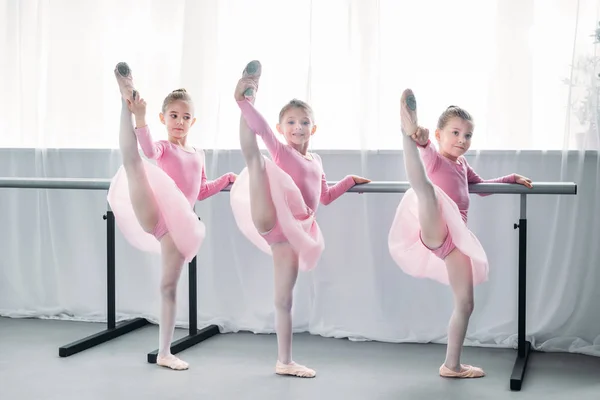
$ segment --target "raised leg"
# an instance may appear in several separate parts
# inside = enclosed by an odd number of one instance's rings
[[[404,162],[408,180],[418,199],[419,206],[418,212],[421,229],[421,236],[424,243],[427,247],[434,249],[440,247],[443,243],[447,234],[447,230],[446,225],[442,218],[433,184],[428,177],[416,143],[411,136],[419,129],[417,123],[417,115],[416,100],[411,90],[408,89],[403,92],[401,100],[401,122],[403,133]]]
[[[264,158],[259,149],[256,135],[248,126],[243,116],[240,116],[240,143],[242,152],[248,169],[250,189],[250,199],[251,213],[254,224],[259,232],[265,233],[273,229],[276,223],[276,214],[275,207],[272,200],[267,172]],[[261,72],[260,63],[257,61],[251,61],[246,67],[243,73],[243,77],[238,86],[244,84],[243,82],[249,83],[244,90],[244,95],[248,97],[253,102],[255,98]]]
[[[127,178],[131,203],[136,216],[142,228],[147,232],[152,232],[158,221],[159,212],[157,204],[146,174],[141,157],[138,150],[138,143],[133,126],[132,115],[128,107],[128,100],[122,97],[121,102],[122,105],[121,110],[119,140],[119,144],[122,157],[123,165]],[[125,77],[119,74],[125,70],[121,62],[115,70],[115,75],[123,96],[133,90],[133,85],[130,71]]]

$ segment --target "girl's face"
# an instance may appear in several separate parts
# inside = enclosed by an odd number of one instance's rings
[[[309,142],[310,138],[316,131],[316,126],[313,122],[309,113],[302,108],[296,107],[292,107],[284,114],[279,124],[277,124],[277,129],[285,138],[288,143],[300,146]]]
[[[471,145],[471,139],[473,135],[473,124],[469,121],[463,119],[459,117],[452,117],[442,129],[437,129],[435,135],[439,144],[440,152],[445,156],[455,161],[461,156],[465,154],[469,149]]]
[[[193,116],[193,110],[191,106],[188,102],[181,100],[175,100],[168,105],[165,113],[160,113],[160,121],[166,126],[169,136],[178,139],[182,139],[186,137],[191,127],[195,122],[196,120]]]

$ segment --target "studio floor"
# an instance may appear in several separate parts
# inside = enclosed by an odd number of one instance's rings
[[[532,353],[522,392],[510,392],[509,381],[516,353],[511,349],[465,348],[463,361],[481,366],[487,371],[486,378],[471,380],[448,380],[438,376],[438,368],[444,357],[445,346],[433,344],[397,344],[370,342],[358,342],[301,334],[294,336],[294,359],[315,369],[318,377],[311,379],[283,377],[274,374],[276,355],[276,339],[274,335],[260,335],[241,333],[217,335],[181,353],[180,357],[190,363],[189,371],[172,371],[146,362],[147,353],[156,349],[158,334],[157,325],[150,325],[93,348],[66,358],[58,357],[58,347],[105,329],[103,324],[49,320],[0,318],[0,399],[21,400],[164,399],[286,399],[368,400],[389,399],[417,400],[422,399],[566,399],[571,396],[581,400],[600,398],[600,358],[572,354]],[[176,339],[186,335],[186,330],[177,328]]]

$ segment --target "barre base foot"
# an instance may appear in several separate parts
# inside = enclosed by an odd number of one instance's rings
[[[531,344],[529,341],[525,341],[522,352],[522,354],[518,354],[514,365],[510,380],[510,387],[511,391],[520,391],[521,389],[525,374],[530,353],[531,353]],[[521,353],[520,351],[517,353]]]
[[[207,327],[190,334],[172,343],[170,349],[172,354],[176,354],[185,350],[191,347],[220,333],[218,325],[211,325]],[[147,354],[147,359],[148,363],[155,364],[157,359],[158,349],[152,352]]]
[[[60,347],[59,352],[59,357],[68,357],[121,336],[149,324],[148,320],[141,318],[136,318],[131,320],[118,323],[115,328],[110,328],[79,340]]]

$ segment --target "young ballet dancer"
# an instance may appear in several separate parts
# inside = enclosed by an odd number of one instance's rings
[[[302,101],[294,99],[282,108],[276,128],[284,138],[285,144],[278,140],[266,121],[254,107],[254,103],[261,73],[261,64],[255,60],[247,64],[235,90],[235,99],[241,110],[240,127],[240,144],[247,167],[241,172],[231,190],[231,204],[237,224],[246,237],[261,249],[273,256],[276,330],[278,345],[278,357],[275,369],[276,374],[310,378],[317,374],[314,370],[294,362],[292,356],[292,315],[293,291],[299,270],[308,271],[315,267],[323,249],[324,241],[315,218],[319,202],[326,205],[332,202],[356,184],[366,183],[371,181],[357,176],[347,176],[334,186],[328,187],[320,156],[308,151],[311,136],[317,131],[312,107]],[[264,157],[259,150],[256,135],[261,136],[273,161]]]
[[[182,267],[196,256],[205,236],[205,227],[193,210],[195,201],[205,199],[219,192],[235,180],[236,175],[230,172],[213,181],[207,181],[205,170],[205,153],[187,144],[188,132],[195,122],[192,98],[183,88],[172,92],[165,98],[159,116],[167,130],[168,140],[153,141],[146,120],[146,103],[134,86],[131,70],[126,63],[118,63],[114,71],[122,97],[119,143],[123,164],[112,180],[108,195],[108,199],[118,226],[130,243],[141,250],[160,253],[162,263],[161,286],[161,306],[159,330],[159,352],[156,364],[176,370],[186,370],[189,365],[171,353],[170,348],[176,320],[176,290]],[[138,149],[138,142],[147,158],[156,160],[156,165],[141,158]],[[135,130],[132,124],[132,113],[135,119]]]
[[[516,183],[531,188],[533,181],[516,173],[495,179],[484,180],[472,170],[464,156],[471,144],[474,127],[472,118],[468,112],[456,106],[449,106],[439,118],[435,135],[439,148],[438,152],[429,139],[429,131],[418,125],[416,100],[412,91],[408,89],[403,92],[401,99],[401,127],[403,134],[404,161],[408,180],[411,187],[404,196],[398,207],[389,235],[389,248],[393,259],[407,273],[416,277],[433,279],[450,286],[454,297],[454,310],[449,323],[446,359],[438,371],[442,377],[463,378],[476,378],[486,376],[481,368],[459,363],[469,319],[474,306],[473,287],[487,280],[488,272],[487,256],[479,241],[466,225],[469,200],[468,184],[496,182],[501,183]]]

